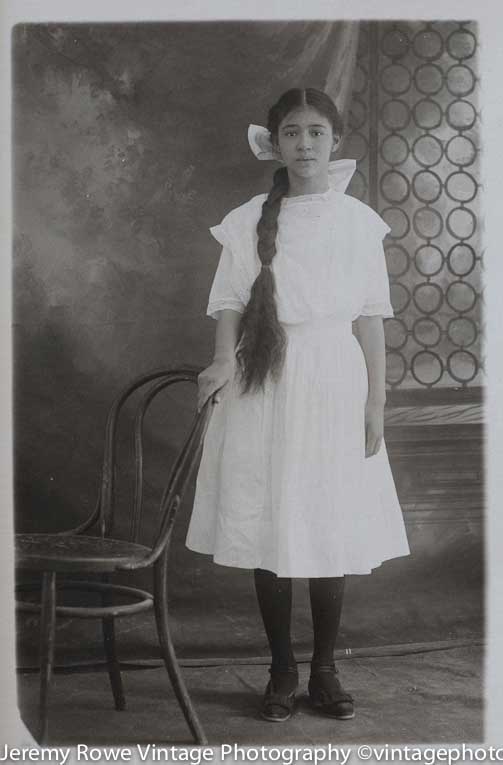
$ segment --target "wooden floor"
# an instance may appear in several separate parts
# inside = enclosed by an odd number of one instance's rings
[[[402,508],[409,522],[421,517],[458,523],[464,519],[482,523],[484,508],[484,410],[481,389],[440,390],[438,391],[397,391],[390,394],[385,414],[385,439]]]

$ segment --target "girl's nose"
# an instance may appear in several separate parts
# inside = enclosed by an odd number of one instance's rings
[[[299,135],[298,148],[302,150],[305,150],[311,148],[311,137],[309,133],[308,132],[304,133],[302,131]]]

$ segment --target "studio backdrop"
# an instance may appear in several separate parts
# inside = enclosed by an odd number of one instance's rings
[[[13,29],[14,199],[14,289],[16,529],[40,531],[70,528],[92,512],[98,492],[106,413],[113,398],[129,379],[153,369],[188,365],[207,366],[212,360],[215,322],[204,314],[220,248],[207,231],[230,209],[270,187],[274,163],[258,162],[248,148],[248,123],[265,124],[268,108],[284,90],[294,86],[323,88],[336,100],[348,130],[338,158],[354,157],[359,165],[348,192],[374,207],[392,227],[385,244],[395,317],[386,321],[389,454],[407,524],[413,556],[388,562],[368,577],[350,577],[338,647],[479,638],[482,628],[481,392],[483,385],[479,180],[477,28],[470,22],[283,22],[19,25]],[[191,485],[175,531],[170,593],[177,649],[182,656],[266,655],[267,647],[258,616],[251,573],[214,565],[208,557],[189,552],[183,545],[194,491]],[[195,389],[188,387],[166,396],[147,423],[151,444],[146,490],[154,508],[148,531],[154,532],[156,507],[172,461],[195,414]],[[121,625],[121,656],[155,651],[155,636],[148,616],[133,624]],[[294,638],[299,651],[308,650],[311,632],[306,582],[295,583]],[[60,633],[76,659],[101,654],[100,636],[84,647],[80,632],[69,621]],[[132,471],[122,467],[119,500],[126,509]],[[443,460],[452,450],[460,461],[448,470]],[[30,662],[29,631],[21,657]]]

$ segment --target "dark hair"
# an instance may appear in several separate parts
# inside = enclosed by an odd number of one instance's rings
[[[283,366],[287,340],[285,332],[278,318],[275,297],[275,282],[272,270],[266,267],[261,269],[251,289],[250,298],[241,317],[238,334],[240,338],[236,355],[244,393],[251,389],[263,388],[268,373],[277,381]],[[343,135],[343,123],[338,111],[330,97],[323,92],[312,88],[287,90],[270,109],[268,114],[267,127],[273,139],[277,141],[279,124],[293,109],[303,106],[311,106],[328,119],[335,135]],[[278,229],[278,220],[282,199],[289,190],[289,181],[287,167],[281,167],[274,172],[272,188],[262,206],[262,213],[257,225],[258,240],[257,245],[258,256],[263,266],[270,266],[276,252],[275,242]]]

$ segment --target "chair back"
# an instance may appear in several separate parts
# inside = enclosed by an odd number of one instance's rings
[[[183,368],[158,370],[137,378],[128,384],[117,396],[110,409],[106,425],[103,464],[99,496],[92,518],[77,529],[73,529],[72,533],[80,532],[98,523],[100,536],[113,536],[115,521],[117,457],[117,433],[120,416],[127,402],[136,399],[136,409],[134,417],[134,495],[131,512],[129,540],[138,543],[141,526],[144,496],[144,421],[150,407],[160,393],[170,386],[183,382],[192,382],[197,388],[198,378],[201,368]],[[176,513],[198,460],[214,404],[211,396],[200,411],[195,413],[189,432],[174,461],[160,504],[160,520],[157,536],[152,547],[156,559],[169,541]]]

